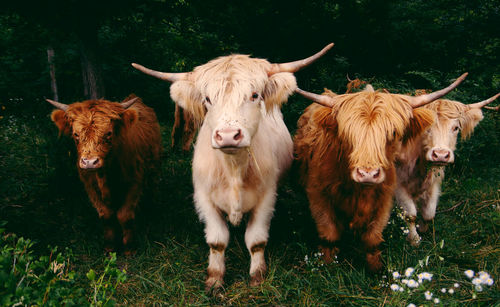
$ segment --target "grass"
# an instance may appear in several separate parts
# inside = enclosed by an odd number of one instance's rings
[[[191,154],[169,149],[170,123],[162,123],[164,151],[160,188],[153,204],[144,204],[138,218],[141,240],[140,252],[133,258],[118,256],[117,265],[127,271],[127,280],[117,286],[116,301],[122,304],[143,305],[285,305],[407,306],[410,302],[419,305],[434,305],[433,301],[426,300],[424,293],[428,290],[444,305],[496,305],[500,300],[500,293],[497,281],[500,273],[500,183],[499,148],[500,140],[498,115],[487,113],[486,118],[478,127],[472,140],[460,143],[455,165],[448,167],[436,218],[433,225],[417,249],[410,246],[402,229],[406,226],[395,211],[384,234],[383,258],[388,270],[380,275],[369,275],[363,268],[356,246],[351,246],[332,265],[324,265],[317,256],[316,235],[304,192],[291,180],[286,180],[279,189],[275,215],[272,221],[270,241],[265,253],[269,271],[265,282],[257,288],[249,288],[249,256],[244,243],[244,227],[231,228],[231,239],[226,258],[225,292],[217,297],[207,297],[203,291],[208,252],[203,233],[203,226],[197,218],[192,201],[190,162]],[[37,241],[38,253],[46,252],[45,245],[71,247],[75,256],[75,270],[83,276],[92,268],[102,268],[106,262],[102,252],[101,228],[95,211],[88,201],[74,166],[74,150],[71,141],[57,138],[57,130],[49,120],[48,112],[39,118],[10,114],[0,120],[0,219],[8,221],[7,230]],[[410,291],[395,292],[388,287],[394,283],[402,285],[400,281],[392,278],[393,270],[402,274],[409,267],[414,267],[418,273],[426,271],[433,274],[433,279]],[[496,282],[479,293],[463,272],[468,269],[488,272]],[[440,292],[442,288],[452,289],[455,282],[459,284],[453,294]]]

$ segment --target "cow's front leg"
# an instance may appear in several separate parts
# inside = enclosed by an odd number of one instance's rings
[[[269,189],[263,197],[261,202],[251,211],[251,215],[245,233],[245,240],[248,251],[249,250],[251,258],[250,269],[250,285],[255,286],[261,284],[264,279],[267,268],[264,255],[265,248],[267,244],[270,224],[274,209],[275,199],[275,189]]]
[[[338,247],[338,242],[340,239],[344,229],[342,225],[336,222],[335,214],[331,206],[329,201],[320,194],[322,193],[312,189],[308,194],[309,203],[311,214],[315,222],[320,241],[319,249],[322,255],[323,261],[328,264],[332,263],[335,259],[340,250]]]
[[[417,208],[414,201],[407,191],[402,187],[398,187],[395,192],[396,201],[401,207],[404,213],[405,219],[408,223],[409,231],[407,238],[411,245],[416,247],[420,244],[421,238],[418,233],[416,228]]]
[[[124,250],[124,254],[128,256],[135,255],[137,248],[137,244],[135,236],[135,217],[137,205],[139,200],[140,196],[141,189],[139,184],[135,184],[131,187],[130,187],[126,196],[124,204],[121,206],[117,212],[117,218],[119,223],[121,227],[122,235],[122,242]]]
[[[205,233],[206,241],[210,248],[209,261],[207,272],[207,278],[205,284],[207,293],[215,292],[223,286],[223,279],[225,272],[225,250],[229,241],[229,232],[227,224],[221,215],[221,213],[210,200],[207,194],[197,191],[195,191],[194,197],[197,211],[201,220],[205,223]]]
[[[422,208],[421,212],[423,220],[419,225],[419,230],[423,233],[427,231],[430,222],[434,219],[439,198],[441,191],[441,180],[435,180],[431,186],[430,190],[424,199],[422,203]]]
[[[106,184],[105,178],[101,178],[94,175],[84,177],[81,173],[82,180],[84,183],[86,191],[93,206],[96,210],[103,226],[104,248],[105,252],[107,253],[115,251],[121,237],[119,231],[119,225],[117,221],[115,211],[111,207],[111,199],[109,191]]]

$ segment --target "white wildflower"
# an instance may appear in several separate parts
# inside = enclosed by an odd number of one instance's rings
[[[439,304],[440,303],[440,299],[438,298],[434,298],[434,300],[433,300],[435,304]]]
[[[454,283],[454,287],[457,288],[461,287],[460,286],[458,283]]]
[[[441,291],[442,293],[446,293],[447,289],[446,291],[446,288],[442,288]]]
[[[451,287],[448,291],[449,294],[454,294],[454,289],[452,288]]]
[[[411,279],[409,280],[408,281],[407,286],[411,288],[415,288],[419,286],[419,283],[416,281],[412,279]]]
[[[413,273],[414,272],[414,268],[410,267],[406,269],[405,274],[406,277],[410,277]]]
[[[416,305],[412,303],[411,303],[406,306],[408,307],[416,307]]]
[[[403,287],[400,287],[399,290],[399,292],[403,292],[404,291]]]
[[[491,278],[489,278],[484,282],[483,283],[489,286],[492,286],[494,282],[495,281]]]
[[[433,276],[433,274],[427,272],[423,272],[423,273],[418,274],[418,278],[421,279],[431,281]]]
[[[404,284],[407,284],[408,283],[408,279],[403,279],[400,281]]]
[[[401,275],[400,274],[399,272],[395,271],[396,272],[392,272],[392,275],[394,279],[399,279]]]
[[[472,280],[472,284],[476,285],[480,285],[482,283],[481,279],[477,278],[473,278]]]
[[[479,292],[483,291],[483,289],[481,285],[476,285],[475,288],[476,291]]]
[[[392,291],[397,291],[401,288],[396,284],[391,284],[390,288],[391,288]]]
[[[487,272],[481,271],[477,274],[479,274],[479,279],[481,279],[482,283],[485,283],[486,280],[490,278],[490,276]]]
[[[426,300],[431,300],[433,295],[434,294],[429,291],[426,291],[424,294]]]
[[[474,271],[472,270],[467,270],[463,273],[469,278],[473,278],[474,276]]]

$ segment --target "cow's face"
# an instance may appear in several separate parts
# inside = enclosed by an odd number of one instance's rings
[[[427,110],[414,109],[404,100],[404,96],[375,92],[362,92],[354,94],[340,95],[342,101],[332,108],[332,113],[338,124],[338,132],[343,144],[343,148],[349,156],[349,166],[351,177],[355,182],[367,184],[378,184],[384,182],[388,170],[393,167],[395,154],[400,150],[403,139],[413,138],[433,123],[433,113]]]
[[[198,67],[193,71],[190,79],[174,82],[171,87],[171,98],[182,107],[204,120],[203,125],[210,130],[212,147],[229,154],[235,153],[242,149],[250,146],[252,139],[259,127],[259,123],[264,113],[279,106],[292,94],[296,87],[295,77],[290,73],[278,73],[268,76],[267,71],[270,65],[266,60],[254,59],[241,55],[235,55],[217,59]]]
[[[138,113],[134,110],[126,110],[120,106],[120,104],[102,100],[98,101],[92,100],[79,103],[70,104],[66,111],[60,110],[53,111],[51,117],[62,133],[70,135],[73,139],[77,148],[78,156],[77,166],[83,170],[97,170],[105,166],[107,160],[114,145],[122,132],[135,122]]]
[[[443,165],[454,162],[454,151],[456,148],[458,133],[461,132],[462,140],[469,137],[478,123],[483,119],[483,115],[481,109],[477,108],[470,109],[465,105],[459,102],[447,100],[443,99],[430,104],[424,107],[433,111],[436,115],[437,119],[433,125],[427,130],[423,141],[425,157],[429,162],[440,165]]]

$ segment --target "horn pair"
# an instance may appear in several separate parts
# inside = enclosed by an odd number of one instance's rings
[[[466,77],[469,73],[465,73],[449,86],[445,88],[435,92],[428,94],[415,97],[409,96],[407,97],[411,98],[409,102],[412,107],[415,108],[422,106],[431,102],[445,95],[458,86]],[[331,97],[323,95],[314,94],[297,88],[296,92],[308,99],[327,107],[333,107],[336,103],[338,101],[338,97]],[[489,102],[494,100],[489,101],[493,97],[488,100]],[[494,97],[495,99],[498,95]]]
[[[335,45],[332,43],[330,43],[317,53],[307,58],[301,60],[285,63],[276,63],[272,64],[270,69],[267,72],[269,76],[281,72],[289,72],[293,73],[311,64],[315,61],[321,57],[331,49]],[[131,65],[138,70],[144,73],[165,81],[174,82],[181,80],[185,80],[189,79],[191,72],[173,73],[156,71],[145,67],[139,64],[133,63]]]
[[[50,99],[46,99],[47,103],[48,102],[58,109],[65,111],[69,108],[69,105],[64,104]],[[131,106],[137,101],[138,97],[136,97],[123,102],[121,102],[120,105],[125,109],[129,108]]]

